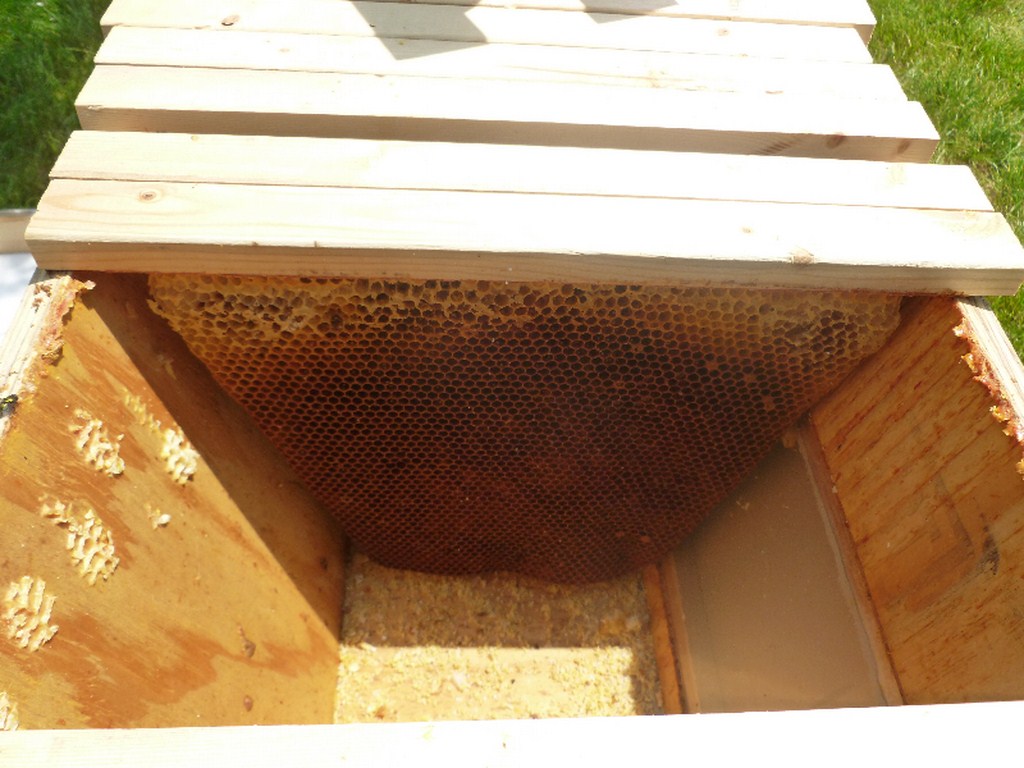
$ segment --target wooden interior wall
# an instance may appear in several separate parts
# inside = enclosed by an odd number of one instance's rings
[[[849,581],[849,565],[833,538],[831,521],[820,501],[820,489],[802,451],[779,445],[694,534],[684,541],[661,576],[677,594],[672,625],[688,712],[704,712],[879,706],[899,700],[888,691],[888,658],[876,656],[869,634],[875,628],[862,620],[859,596]]]
[[[21,372],[17,405],[5,405],[9,429],[0,443],[0,592],[0,688],[10,714],[25,728],[162,726],[330,722],[333,708],[342,581],[341,547],[316,506],[237,407],[213,383],[206,371],[146,306],[145,280],[95,274],[91,291],[66,278],[37,282],[30,312],[45,318],[40,334],[25,341],[41,353]]]
[[[1012,418],[1009,427],[995,416],[1006,418],[1007,397],[1000,396],[996,379],[978,380],[979,360],[997,358],[1006,337],[964,322],[978,308],[946,297],[915,301],[907,309],[905,322],[889,344],[811,414],[845,515],[904,697],[908,703],[954,702],[1024,697],[1024,486],[1020,466],[1022,449]],[[1014,356],[1001,358],[1019,372],[1020,363]],[[1021,378],[1005,375],[1002,382]]]

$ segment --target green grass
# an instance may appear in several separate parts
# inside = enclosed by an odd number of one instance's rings
[[[876,60],[892,65],[910,99],[921,101],[942,137],[936,157],[938,162],[969,165],[975,172],[995,208],[1005,214],[1018,236],[1024,241],[1024,0],[869,0],[879,22],[870,48]],[[1024,356],[1024,290],[1015,296],[993,298],[992,303],[1019,355]]]
[[[46,184],[48,172],[71,131],[78,127],[73,106],[74,100],[92,66],[92,58],[101,38],[98,20],[110,0],[0,0],[0,208],[35,206]]]

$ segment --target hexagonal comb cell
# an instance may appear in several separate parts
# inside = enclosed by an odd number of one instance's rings
[[[149,280],[154,307],[185,340],[227,392],[243,405],[358,547],[384,565],[443,573],[512,571],[565,583],[602,580],[662,559],[758,462],[784,430],[887,338],[899,321],[899,297],[885,294],[662,286],[242,277],[154,274]]]

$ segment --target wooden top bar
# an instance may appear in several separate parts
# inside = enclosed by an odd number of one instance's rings
[[[86,131],[74,134],[53,170],[54,181],[28,234],[40,263],[50,269],[88,267],[124,271],[183,271],[500,279],[595,279],[634,282],[663,280],[952,292],[966,285],[988,293],[1010,288],[1022,279],[1017,242],[965,168],[912,164],[538,146]]]
[[[714,46],[692,44],[693,52],[672,52],[515,43],[490,43],[486,45],[457,45],[443,40],[384,38],[285,32],[257,32],[233,31],[229,34],[207,29],[144,28],[124,26],[112,30],[96,56],[97,65],[155,66],[400,75],[470,79],[501,79],[742,93],[778,96],[801,95],[854,99],[907,100],[897,80],[888,66],[840,61],[817,61],[813,67],[798,59],[747,55],[737,56],[714,54]]]
[[[72,135],[51,172],[54,179],[190,182],[251,185],[537,193],[815,204],[899,208],[992,211],[990,203],[968,168],[960,166],[702,153],[436,142],[427,143],[377,140],[99,131],[78,131]]]
[[[826,27],[845,27],[854,29],[865,43],[869,40],[876,22],[866,0],[686,0],[492,0],[399,0],[403,3],[528,10],[557,10],[584,12],[592,17],[599,15],[626,15],[730,21],[748,21]],[[159,0],[113,0],[101,22],[106,31],[117,25],[144,26],[170,26],[186,28],[236,28],[270,30],[283,30],[295,27],[301,18],[319,26],[314,32],[335,30],[340,19],[347,18],[349,3],[332,0],[294,0],[286,4],[267,3],[262,0],[182,0],[167,4]]]

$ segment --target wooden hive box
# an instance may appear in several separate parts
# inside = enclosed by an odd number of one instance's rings
[[[1020,714],[1024,688],[1022,366],[980,295],[1014,292],[1024,277],[1024,252],[966,169],[925,165],[938,139],[924,114],[863,48],[874,22],[864,2],[568,2],[434,4],[373,2],[113,2],[104,21],[109,33],[78,105],[83,129],[69,140],[26,237],[41,268],[2,350],[0,590],[0,761],[3,765],[172,764],[215,757],[225,765],[419,760],[509,763],[635,758],[641,747],[738,758],[772,750],[808,762],[840,737],[851,762],[875,758],[876,741],[847,734],[899,735],[906,756],[965,754],[982,732],[997,749],[1013,731],[990,723]],[[512,576],[429,577],[382,569],[355,552],[298,475],[286,440],[270,441],[225,388],[218,359],[201,360],[158,312],[157,276],[182,274],[280,281],[346,278],[397,283],[464,280],[499,285],[611,286],[877,296],[898,306],[898,324],[881,346],[791,419],[697,529],[656,563],[598,586],[558,586]],[[263,407],[288,412],[290,394]],[[294,361],[301,381],[316,366]]]

